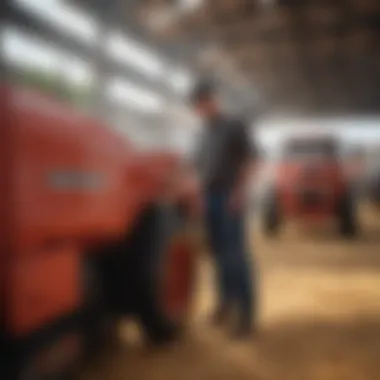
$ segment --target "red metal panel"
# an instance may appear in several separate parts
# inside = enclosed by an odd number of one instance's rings
[[[123,139],[92,119],[78,115],[38,95],[24,91],[13,91],[12,106],[15,116],[13,157],[15,164],[12,181],[13,201],[12,207],[15,217],[17,237],[14,243],[18,252],[32,252],[33,248],[44,244],[66,239],[86,238],[95,235],[100,239],[116,234],[122,229],[126,210],[125,169],[127,146]]]
[[[311,177],[304,175],[307,162],[300,162],[298,163],[282,163],[278,169],[277,186],[280,194],[282,212],[286,215],[293,216],[301,216],[306,214],[315,215],[328,216],[335,213],[337,200],[342,192],[344,185],[344,176],[340,164],[328,162],[319,165],[317,172]],[[301,198],[302,191],[315,190],[326,194],[324,204],[316,207],[306,208],[302,205]]]
[[[6,308],[6,321],[9,332],[15,336],[21,336],[64,314],[75,311],[81,303],[80,282],[80,256],[75,249],[68,247],[61,247],[43,251],[37,254],[20,257],[12,262],[9,268],[8,279],[8,292]]]

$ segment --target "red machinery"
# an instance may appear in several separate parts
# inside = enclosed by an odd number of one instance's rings
[[[345,236],[354,236],[357,231],[356,204],[357,200],[353,184],[352,175],[348,173],[341,159],[339,152],[338,142],[334,136],[292,136],[285,143],[284,151],[276,168],[274,178],[264,210],[263,221],[265,232],[272,235],[278,232],[284,219],[288,218],[312,221],[322,221],[333,218],[337,220],[341,234]]]
[[[78,352],[85,352],[87,347],[93,347],[110,319],[130,312],[139,318],[150,340],[160,342],[175,335],[185,320],[190,301],[196,256],[189,234],[183,233],[189,217],[188,201],[195,192],[194,182],[182,170],[177,157],[168,153],[140,153],[115,132],[94,120],[79,114],[35,93],[4,85],[1,89],[0,170],[1,275],[0,280],[2,365],[9,379],[38,378],[42,374],[61,370],[78,357]]]

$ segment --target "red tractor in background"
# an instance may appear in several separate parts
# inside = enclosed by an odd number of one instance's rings
[[[1,249],[0,284],[1,319],[1,377],[5,379],[19,379],[60,378],[80,357],[99,345],[108,323],[128,313],[138,318],[150,340],[157,343],[164,342],[176,336],[184,326],[189,312],[197,257],[194,241],[187,227],[195,216],[192,207],[197,198],[197,185],[191,174],[184,170],[179,157],[167,152],[139,152],[112,129],[36,93],[4,84],[1,88],[0,171],[1,179],[0,196]]]
[[[344,236],[351,237],[356,235],[358,226],[357,219],[357,198],[355,188],[355,179],[349,167],[342,162],[338,141],[336,137],[331,135],[307,135],[303,136],[293,136],[287,139],[275,168],[263,210],[263,222],[264,232],[270,236],[277,235],[285,219],[300,220],[310,222],[323,222],[332,218],[337,221],[340,233]]]

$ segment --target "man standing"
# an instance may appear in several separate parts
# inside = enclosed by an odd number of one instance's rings
[[[204,132],[197,151],[196,164],[204,191],[205,221],[210,247],[215,260],[219,292],[219,304],[214,317],[214,322],[219,323],[224,322],[234,308],[238,311],[238,317],[233,331],[235,336],[244,337],[252,330],[256,312],[256,304],[255,285],[252,280],[252,265],[249,259],[249,251],[244,232],[245,228],[244,221],[245,198],[252,160],[255,156],[257,151],[251,142],[245,126],[242,122],[228,118],[222,112],[218,103],[215,89],[212,84],[202,83],[196,86],[191,95],[191,104],[204,122]]]

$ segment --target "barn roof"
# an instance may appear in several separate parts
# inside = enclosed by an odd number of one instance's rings
[[[147,22],[154,15],[161,15],[160,10],[169,10],[162,5],[176,7],[176,2],[172,0],[129,0],[120,2],[117,22],[140,36],[160,51],[199,70],[200,56],[211,46],[217,46],[219,54],[212,64],[212,72],[222,71],[222,76],[249,89],[250,95],[259,94],[261,107],[267,110],[316,114],[380,114],[380,2],[376,0],[202,0],[199,6],[188,12],[177,12],[178,17],[167,27],[153,32]],[[70,0],[96,11],[100,15],[112,4],[111,0]]]

